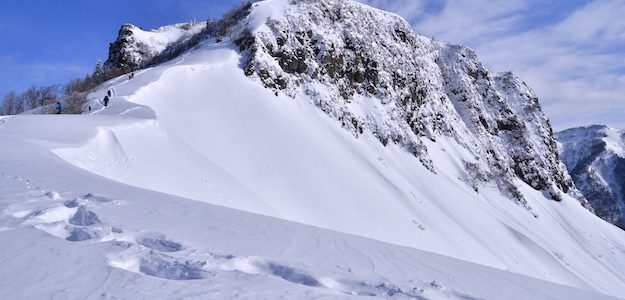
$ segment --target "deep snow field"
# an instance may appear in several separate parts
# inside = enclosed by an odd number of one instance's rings
[[[294,299],[313,298],[353,298],[353,295],[404,298],[455,299],[528,299],[610,299],[605,296],[550,283],[425,252],[275,219],[136,188],[110,181],[69,166],[35,143],[27,141],[8,144],[4,138],[1,143],[3,157],[0,181],[3,216],[1,220],[0,237],[2,241],[0,295],[1,299],[39,299],[46,298],[79,299],[95,298],[116,299],[226,298],[271,299],[282,297]],[[74,241],[85,235],[92,236],[88,241]],[[76,206],[84,207],[76,218]]]
[[[0,299],[41,299],[45,298],[78,299],[166,299],[179,298],[226,299],[230,298],[259,299],[352,298],[356,296],[405,299],[610,299],[606,296],[563,286],[426,252],[231,209],[133,187],[114,182],[71,166],[51,153],[48,147],[59,141],[45,138],[30,140],[4,134],[1,141],[0,206],[3,212],[0,222],[0,239],[2,243],[0,277]],[[82,117],[48,117],[42,117],[39,124],[61,129],[82,119],[86,128],[90,121]],[[19,123],[29,118],[15,117],[4,123]],[[67,135],[59,139],[68,142]]]
[[[241,58],[231,43],[208,40],[195,50],[171,62],[139,72],[131,81],[125,76],[109,81],[91,95],[95,111],[87,115],[12,116],[0,119],[0,299],[69,298],[168,298],[347,298],[358,297],[440,299],[609,299],[608,295],[625,298],[625,233],[593,215],[568,195],[560,203],[551,200],[518,181],[531,207],[531,212],[503,196],[495,186],[482,186],[478,194],[470,187],[460,166],[466,151],[449,139],[426,144],[436,167],[436,175],[422,166],[419,160],[395,146],[383,147],[373,136],[354,137],[304,99],[276,95],[246,77],[239,66]],[[109,88],[115,93],[108,108],[98,105]]]

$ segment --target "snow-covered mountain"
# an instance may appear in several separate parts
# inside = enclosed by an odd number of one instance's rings
[[[607,221],[625,229],[625,132],[617,129],[598,125],[574,128],[557,133],[557,138],[560,143],[561,155],[576,185],[592,205],[597,215]]]
[[[354,1],[296,1],[267,22],[232,24],[220,34],[232,36],[246,60],[243,66],[247,75],[261,81],[265,87],[282,92],[292,97],[304,96],[357,137],[365,131],[372,133],[385,145],[392,143],[398,144],[420,159],[426,167],[436,172],[422,139],[434,140],[440,136],[450,137],[470,151],[471,157],[464,161],[467,177],[477,191],[481,181],[495,180],[514,200],[525,205],[525,201],[512,180],[519,178],[537,190],[548,192],[552,199],[560,200],[560,191],[573,195],[588,207],[587,203],[575,188],[559,158],[551,127],[531,89],[513,73],[492,74],[483,66],[471,49],[458,45],[444,44],[414,33],[406,22],[399,16],[370,8]],[[201,29],[197,23],[195,27],[185,24],[163,27],[148,33],[126,23],[121,29],[117,41],[111,45],[108,64],[140,66],[181,38],[180,26],[197,34]],[[262,19],[276,12],[272,7],[269,12],[255,10],[252,19]],[[243,17],[252,12],[251,6],[245,6],[237,17]]]
[[[166,50],[169,45],[178,42],[182,42],[201,32],[206,26],[206,22],[191,22],[165,26],[152,30],[146,31],[132,24],[128,23],[121,26],[116,41],[110,44],[109,51],[109,56],[104,65],[123,69],[135,69],[141,67],[146,63],[159,54]]]
[[[576,189],[559,159],[551,127],[531,89],[512,73],[492,74],[482,65],[473,51],[463,46],[440,43],[414,33],[407,22],[396,15],[376,10],[353,1],[322,0],[318,1],[296,1],[266,23],[250,24],[242,29],[237,42],[247,57],[244,67],[247,75],[260,81],[267,87],[294,97],[301,95],[332,117],[356,136],[366,131],[372,133],[384,144],[392,143],[400,145],[420,159],[426,167],[436,172],[437,166],[433,165],[423,141],[449,137],[468,151],[462,162],[468,178],[477,190],[481,181],[495,180],[507,193],[524,205],[526,201],[513,182],[517,177],[537,190],[544,191],[554,200],[561,199],[560,192],[569,193],[587,204]],[[254,11],[255,16],[266,12]]]
[[[137,292],[164,297],[255,298],[299,298],[368,296],[410,298],[475,298],[600,299],[602,294],[625,297],[625,233],[593,215],[560,160],[551,128],[532,90],[511,73],[491,74],[469,48],[437,42],[414,33],[402,18],[349,0],[267,0],[245,6],[219,21],[209,23],[180,47],[190,50],[170,61],[137,71],[134,80],[122,75],[105,83],[90,94],[93,112],[80,116],[18,116],[0,119],[0,210],[0,240],[10,246],[2,258],[18,257],[0,271],[2,297],[38,279],[39,289],[28,289],[24,297],[62,295],[61,289],[80,299],[90,296],[119,297]],[[148,50],[154,58],[162,51],[175,52],[176,41]],[[44,265],[54,280],[35,276],[33,264]],[[134,46],[111,46],[112,55],[130,52]],[[108,108],[98,104],[109,89],[114,93]],[[145,65],[144,58],[133,63]]]

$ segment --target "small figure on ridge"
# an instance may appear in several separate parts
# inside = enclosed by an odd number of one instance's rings
[[[58,101],[56,103],[56,109],[58,111],[54,114],[61,114],[63,110],[64,107],[62,103]]]

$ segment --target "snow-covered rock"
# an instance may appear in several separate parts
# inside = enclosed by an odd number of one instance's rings
[[[568,129],[556,134],[560,146],[561,156],[577,186],[591,204],[597,215],[607,221],[625,229],[625,132],[611,127],[596,125],[592,126]]]
[[[521,204],[527,204],[513,181],[518,178],[555,200],[561,200],[561,192],[568,193],[587,206],[587,202],[576,189],[564,166],[560,161],[551,127],[534,93],[525,83],[511,73],[493,74],[482,65],[473,51],[463,46],[442,43],[414,33],[408,23],[399,16],[347,0],[298,0],[294,1],[268,1],[255,3],[246,26],[237,28],[240,48],[247,57],[244,66],[247,75],[261,82],[266,87],[293,97],[304,96],[357,137],[365,131],[372,133],[385,145],[392,143],[400,145],[421,160],[426,167],[436,173],[437,166],[432,163],[423,141],[449,137],[469,150],[470,156],[465,159],[465,169],[476,192],[482,180],[496,182],[505,192]]]
[[[116,41],[110,44],[109,51],[109,56],[105,64],[108,67],[113,67],[128,70],[133,70],[141,67],[151,59],[164,51],[170,45],[176,42],[181,42],[199,33],[202,29],[206,27],[206,22],[190,22],[165,26],[152,30],[146,31],[132,24],[128,23],[121,26]]]

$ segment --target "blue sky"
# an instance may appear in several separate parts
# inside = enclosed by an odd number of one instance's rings
[[[400,14],[410,22],[418,33],[434,37],[438,40],[464,44],[474,49],[487,67],[493,71],[513,71],[528,83],[537,93],[546,112],[557,129],[600,122],[625,129],[625,0],[509,0],[503,1],[481,0],[358,0],[364,3]],[[0,15],[0,85],[0,96],[13,89],[20,91],[33,84],[42,85],[66,82],[70,79],[90,73],[96,60],[106,60],[108,43],[114,40],[121,23],[130,22],[146,29],[194,19],[201,20],[218,17],[242,1],[192,0],[157,0],[109,1],[74,0],[56,1],[4,0]]]

